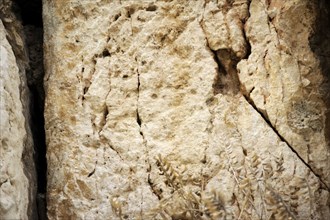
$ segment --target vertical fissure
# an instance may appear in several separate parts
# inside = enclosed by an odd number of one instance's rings
[[[328,28],[330,24],[330,2],[325,0],[319,0],[317,7],[318,14],[315,23],[314,31],[313,35],[309,39],[310,46],[319,61],[319,66],[323,75],[323,81],[319,88],[320,93],[326,106],[325,121],[325,135],[329,152],[330,150],[330,43],[329,45],[330,37],[330,29]]]
[[[136,111],[137,115],[136,118],[137,116],[137,124],[139,125],[140,129],[140,134],[142,137],[144,141],[144,138],[141,126],[142,122],[141,123],[141,118],[139,112],[139,104],[140,88],[140,74],[141,73],[137,72],[137,78],[138,82],[137,89],[137,107]]]
[[[35,152],[34,159],[37,175],[37,193],[36,198],[38,217],[39,220],[47,219],[46,212],[46,201],[47,179],[46,141],[45,140],[44,115],[44,102],[45,94],[43,84],[44,71],[43,64],[43,32],[42,9],[42,0],[31,0],[27,1],[23,0],[14,0],[18,9],[18,13],[22,22],[26,46],[28,52],[29,62],[28,68],[26,72],[27,83],[30,91],[30,104],[29,108],[30,114],[30,124],[34,145],[34,150]]]

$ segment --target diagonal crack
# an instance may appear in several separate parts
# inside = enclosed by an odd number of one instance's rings
[[[296,155],[302,162],[319,180],[325,188],[329,190],[329,188],[325,182],[321,179],[321,176],[316,173],[312,168],[295,150],[289,143],[276,129],[272,124],[267,117],[267,115],[263,114],[256,106],[252,99],[249,97],[250,96],[243,91],[242,92],[242,87],[240,84],[239,88],[239,91],[250,105],[251,105],[256,112],[260,114],[260,115],[263,119],[269,126],[279,138],[281,141],[285,142],[292,152],[294,152]],[[220,74],[223,69],[223,73],[228,74],[228,73],[222,63],[217,53],[219,51],[215,51],[210,48],[208,40],[206,36],[206,34],[202,24],[204,18],[203,15],[199,23],[201,28],[204,33],[206,41],[206,45],[209,49],[212,54],[213,52],[214,60],[218,67],[218,74]],[[231,74],[237,74],[238,83],[241,84],[239,80],[239,78],[237,68],[237,64],[243,59],[248,59],[251,53],[251,45],[246,33],[244,26],[245,26],[245,21],[242,28],[243,36],[245,40],[247,47],[247,52],[245,56],[235,62],[235,71],[231,71]],[[218,88],[224,86],[219,75],[215,80],[215,85],[214,90],[218,90],[223,88]],[[251,16],[249,15],[247,19],[246,20]],[[250,8],[250,4],[248,7]],[[216,92],[215,95],[217,94]]]
[[[290,144],[277,130],[269,120],[267,116],[268,115],[263,114],[256,106],[254,102],[249,96],[249,94],[245,94],[241,89],[241,93],[246,100],[253,108],[263,119],[274,132],[279,138],[282,141],[290,148],[304,165],[313,173],[327,190],[330,191],[330,189],[328,185],[323,181],[320,175],[315,172],[312,168],[298,153]],[[246,34],[245,27],[241,30],[243,31],[243,35],[248,46],[248,49],[247,54],[244,59],[248,59],[251,53],[251,45],[249,40]],[[268,17],[270,21],[271,24],[271,19]],[[247,19],[251,16],[249,14],[249,16]],[[235,72],[238,74],[238,71]],[[242,86],[239,87],[242,88]],[[250,4],[249,7],[250,9]],[[278,40],[278,35],[277,38]]]
[[[267,118],[265,115],[260,112],[251,98],[246,95],[243,95],[246,100],[263,119],[273,131],[280,139],[283,142],[291,149],[305,166],[309,168],[309,169],[319,180],[324,186],[327,190],[330,190],[326,183],[321,179],[320,175],[319,175],[316,173],[314,171],[311,167],[297,152],[289,143],[276,129]]]
[[[124,161],[121,155],[112,145],[108,143],[109,144],[107,144],[109,148],[115,152],[119,157],[120,159]]]
[[[153,194],[157,196],[155,197],[157,197],[160,202],[162,198],[162,197],[160,192],[156,189],[155,185],[151,179],[150,174],[148,174],[148,183],[150,187]]]

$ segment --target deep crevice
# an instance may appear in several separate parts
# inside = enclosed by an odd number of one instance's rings
[[[226,72],[224,67],[221,62],[217,54],[217,51],[212,50],[209,46],[208,46],[210,50],[213,54],[214,58],[214,60],[217,64],[219,71],[225,73],[223,74],[227,75],[227,72]]]
[[[45,97],[43,85],[44,70],[43,65],[43,32],[42,9],[42,0],[31,0],[27,1],[23,0],[15,0],[15,9],[19,15],[20,15],[24,31],[26,47],[28,52],[29,60],[29,67],[26,71],[26,76],[28,85],[30,92],[30,123],[34,145],[34,150],[35,152],[34,159],[37,175],[37,193],[36,198],[38,214],[38,219],[43,220],[47,219],[46,212],[46,201],[47,179],[46,141],[45,140],[44,115],[44,97]]]
[[[330,1],[323,0],[318,1],[317,10],[318,14],[315,23],[314,31],[313,35],[309,38],[311,49],[314,53],[318,59],[321,70],[324,77],[323,81],[319,89],[324,102],[326,106],[327,110],[325,114],[326,118],[325,123],[325,135],[328,147],[328,151],[330,151],[330,43],[329,45],[330,39],[330,28],[329,30],[330,22]]]
[[[42,0],[15,0],[15,1],[19,7],[19,9],[22,21],[23,26],[28,25],[32,25],[37,27],[41,27],[43,26],[42,15]]]
[[[243,25],[243,32],[242,30],[243,34],[243,38],[245,39],[246,47],[246,53],[244,57],[241,59],[248,59],[248,57],[249,57],[251,53],[251,49],[252,49],[250,41],[249,42],[247,35],[246,36],[245,26],[245,22]],[[250,13],[249,16],[250,18]]]
[[[217,51],[212,50],[209,46],[208,47],[213,54],[214,60],[216,62],[218,69],[216,77],[214,80],[213,87],[214,95],[216,95],[223,92],[225,85],[222,79],[224,77],[221,77],[222,75],[225,76],[227,75],[227,73],[219,58],[217,54]]]

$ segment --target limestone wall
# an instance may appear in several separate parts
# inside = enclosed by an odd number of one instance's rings
[[[34,155],[33,142],[30,126],[30,113],[29,109],[30,101],[30,96],[26,79],[26,70],[28,67],[28,59],[23,32],[23,27],[12,11],[11,4],[9,1],[0,1],[0,142],[0,218],[5,220],[18,219],[37,219],[35,198],[36,196],[36,176],[33,155]]]
[[[310,1],[301,0],[283,1],[246,0],[228,1],[223,0],[213,1],[135,1],[77,0],[59,1],[43,0],[45,69],[45,124],[47,143],[48,177],[47,200],[49,219],[223,219],[295,219],[330,219],[329,202],[329,145],[326,139],[327,134],[326,115],[329,111],[320,89],[326,80],[316,56],[309,45],[319,10],[319,5]]]

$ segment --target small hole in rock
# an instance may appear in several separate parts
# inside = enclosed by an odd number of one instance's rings
[[[105,57],[110,56],[110,52],[106,49],[102,52],[102,57]]]
[[[157,6],[153,5],[151,5],[147,7],[146,10],[147,11],[156,11],[157,10]]]
[[[157,94],[153,94],[152,93],[151,98],[156,99],[158,97]]]
[[[117,13],[114,17],[114,21],[116,21],[120,18],[121,14],[120,12],[118,15]]]
[[[130,18],[131,18],[131,14],[132,16],[135,12],[135,9],[134,8],[130,8],[127,12],[127,17]]]
[[[247,150],[245,149],[243,149],[243,153],[246,157],[247,155]]]

